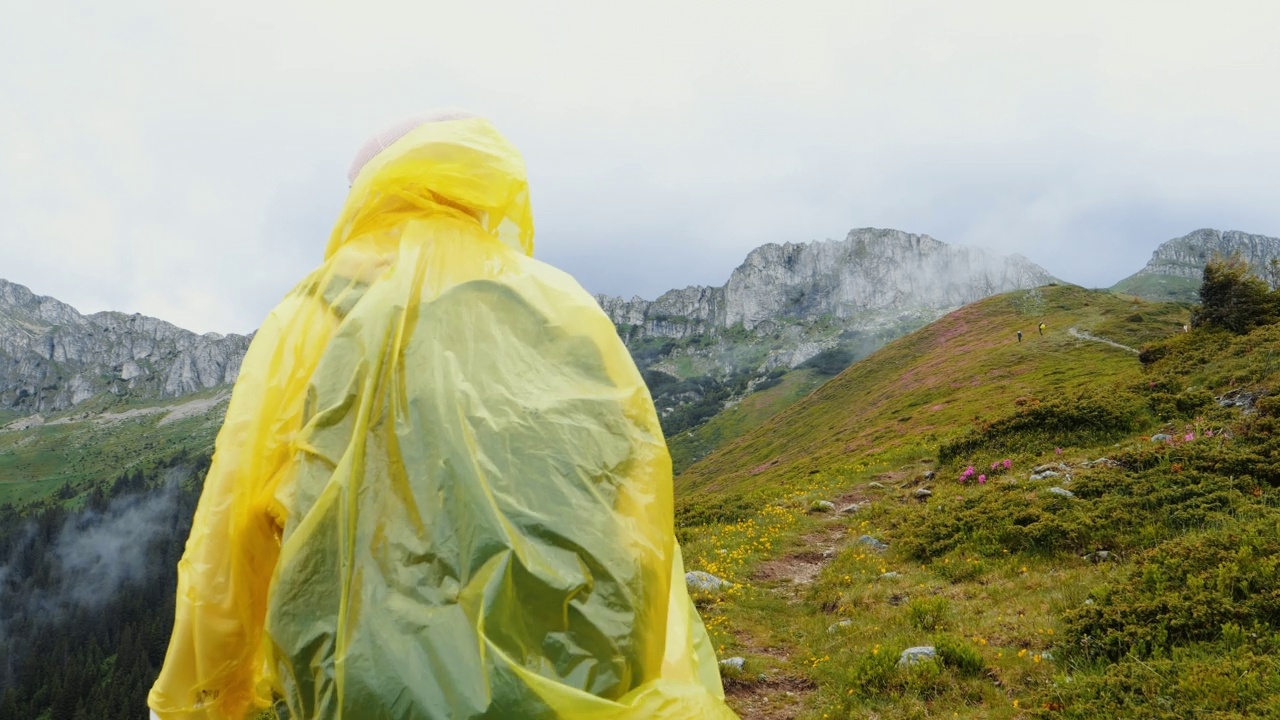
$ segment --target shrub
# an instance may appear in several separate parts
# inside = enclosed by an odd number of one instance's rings
[[[949,601],[945,598],[939,597],[912,599],[907,606],[907,618],[910,625],[917,630],[932,632],[945,628],[949,623],[951,609]]]
[[[878,647],[874,651],[863,654],[853,665],[849,672],[848,683],[853,690],[864,697],[882,693],[889,689],[897,672],[897,662],[900,651],[889,652]]]
[[[983,673],[985,669],[985,663],[979,651],[971,645],[961,640],[951,636],[941,636],[935,640],[935,649],[944,667],[952,669],[964,676],[975,677]]]
[[[1277,296],[1271,290],[1266,281],[1252,274],[1248,264],[1238,256],[1227,258],[1216,257],[1205,265],[1200,293],[1201,304],[1192,313],[1192,325],[1222,328],[1238,334],[1246,332],[1255,327],[1272,323],[1277,319]]]
[[[1088,661],[1119,661],[1130,656],[1142,659],[1167,656],[1177,646],[1220,640],[1228,623],[1270,635],[1269,628],[1280,621],[1280,536],[1274,517],[1245,526],[1190,534],[1162,544],[1141,556],[1125,579],[1093,593],[1094,603],[1064,613],[1065,640],[1070,651]]]

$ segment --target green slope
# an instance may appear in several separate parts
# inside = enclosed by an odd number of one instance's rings
[[[1253,416],[1214,402],[1215,395],[1280,388],[1280,325],[1239,337],[1204,330],[1182,333],[1188,309],[1067,286],[995,297],[968,307],[888,346],[692,467],[678,478],[677,517],[688,569],[714,572],[736,583],[728,592],[696,598],[721,657],[745,657],[744,670],[725,670],[729,702],[747,718],[1088,718],[1277,717],[1280,695],[1280,502],[1280,405],[1262,397]],[[899,653],[910,646],[934,646],[939,658],[900,668]],[[1064,462],[1060,476],[1031,482],[1032,467]],[[822,511],[818,501],[860,505],[853,513]],[[983,484],[958,480],[969,464],[988,476]],[[1147,350],[1144,366],[1132,352],[1079,334]],[[889,543],[884,553],[858,542],[864,534]],[[1074,498],[1049,493],[1052,486],[1070,489]],[[1041,319],[1049,325],[1044,338],[1033,331]]]
[[[95,482],[112,479],[131,469],[144,469],[184,449],[197,453],[210,451],[226,407],[226,388],[221,388],[168,401],[121,402],[108,396],[91,400],[68,412],[43,418],[41,423],[25,428],[30,418],[10,418],[8,424],[0,427],[0,504],[22,505],[56,494],[71,500]]]
[[[888,457],[917,451],[922,443],[930,447],[982,420],[1010,409],[1018,397],[1035,396],[1044,399],[1071,393],[1085,383],[1136,375],[1140,368],[1133,355],[1101,343],[1078,339],[1067,332],[1073,327],[1133,347],[1180,330],[1188,320],[1188,310],[1069,286],[1052,287],[1002,295],[967,306],[873,354],[756,430],[691,467],[677,479],[677,489],[685,498],[705,493],[741,495],[762,488],[770,489],[804,479],[813,468],[830,468],[868,456]],[[1036,331],[1040,321],[1048,325],[1044,337]],[[1023,342],[1016,342],[1017,331],[1023,331]]]
[[[802,369],[789,372],[777,379],[776,384],[752,393],[694,429],[681,432],[667,438],[675,472],[680,472],[730,440],[735,439],[756,428],[818,387],[830,377],[813,370]]]
[[[1176,276],[1139,273],[1122,280],[1111,288],[1115,292],[1132,295],[1155,301],[1166,302],[1197,302],[1201,280]]]

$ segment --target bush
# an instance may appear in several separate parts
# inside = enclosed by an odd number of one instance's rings
[[[1192,717],[1220,720],[1244,720],[1248,718],[1276,718],[1280,702],[1280,658],[1243,651],[1225,656],[1212,647],[1197,647],[1178,651],[1172,659],[1130,660],[1108,666],[1097,673],[1075,673],[1070,683],[1056,683],[1042,694],[1039,705],[1061,709],[1061,713],[1047,716],[1078,720],[1119,720],[1128,718],[1147,720],[1179,720]]]
[[[1271,635],[1270,628],[1280,621],[1280,532],[1274,517],[1245,526],[1192,534],[1164,543],[1141,556],[1125,579],[1093,593],[1094,602],[1064,613],[1064,638],[1070,651],[1086,661],[1116,662],[1131,656],[1140,659],[1167,657],[1176,646],[1220,640],[1228,624]]]
[[[949,623],[951,610],[949,601],[945,598],[939,597],[912,599],[907,606],[907,618],[910,625],[917,630],[932,632],[945,628]]]
[[[1201,305],[1193,310],[1192,325],[1218,327],[1238,334],[1247,332],[1254,327],[1274,323],[1279,316],[1276,294],[1272,292],[1266,281],[1252,274],[1248,263],[1238,256],[1227,258],[1216,257],[1206,264],[1203,273],[1203,283],[1200,290]]]
[[[882,693],[890,688],[897,672],[896,662],[901,651],[889,652],[878,648],[874,651],[863,654],[849,671],[848,683],[854,691],[863,696],[869,696]]]
[[[944,667],[952,669],[964,676],[973,677],[981,675],[985,669],[985,663],[979,651],[971,645],[959,639],[949,636],[941,636],[935,642],[935,649]]]

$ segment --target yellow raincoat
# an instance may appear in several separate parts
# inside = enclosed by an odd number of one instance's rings
[[[328,720],[510,718],[673,720],[735,717],[725,705],[714,653],[686,591],[679,548],[674,539],[670,461],[648,391],[608,318],[572,277],[532,259],[532,220],[522,159],[486,120],[475,118],[423,124],[374,157],[358,175],[319,267],[269,315],[244,360],[180,566],[175,626],[163,669],[148,699],[162,720],[238,719],[281,699],[293,718]]]

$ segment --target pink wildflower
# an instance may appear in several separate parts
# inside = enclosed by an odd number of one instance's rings
[[[978,483],[981,484],[985,484],[987,479],[987,475],[983,474],[978,476]]]
[[[1007,459],[1003,460],[1003,466],[1006,470],[1011,468],[1011,461],[1010,459]]]
[[[1194,432],[1189,432],[1184,437],[1184,441],[1189,442],[1194,440],[1195,436]]]
[[[1058,447],[1059,448],[1055,448],[1055,453],[1060,456],[1063,452],[1062,448]]]
[[[1000,464],[999,462],[993,462],[990,469],[994,470],[998,469]]]
[[[1206,437],[1213,437],[1214,434],[1212,430],[1208,430],[1204,433]]]

